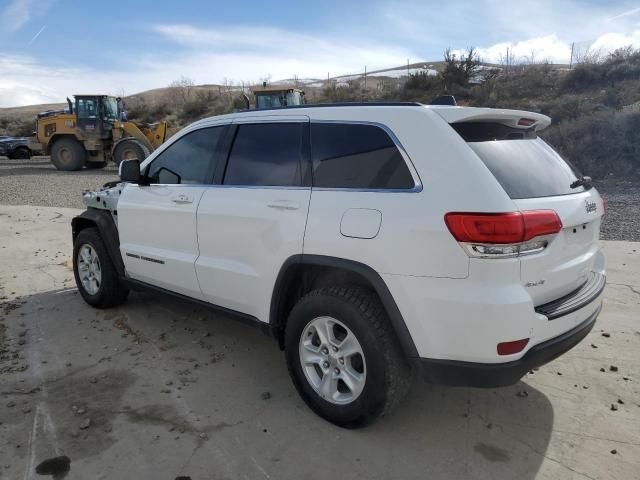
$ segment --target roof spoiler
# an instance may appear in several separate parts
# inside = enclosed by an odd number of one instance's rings
[[[438,108],[434,109],[443,119],[449,123],[468,122],[490,122],[499,123],[514,128],[534,128],[538,131],[543,129],[550,125],[551,120],[548,116],[537,113],[517,110],[485,108],[464,107],[454,108]]]
[[[457,106],[457,103],[454,96],[452,95],[440,95],[442,96],[437,96],[435,97],[431,100],[430,105],[436,105],[453,106]]]

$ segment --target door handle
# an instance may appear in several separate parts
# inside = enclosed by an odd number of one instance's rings
[[[193,201],[188,195],[184,194],[178,194],[172,198],[173,203],[184,204],[193,203]]]
[[[277,200],[269,203],[266,205],[270,208],[281,210],[298,210],[300,207],[298,203],[292,201],[286,200]]]

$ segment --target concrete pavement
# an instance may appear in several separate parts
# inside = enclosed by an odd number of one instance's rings
[[[72,462],[66,479],[174,479],[180,475],[198,479],[398,478],[407,479],[640,479],[640,243],[605,242],[609,265],[605,305],[594,331],[571,352],[526,377],[514,387],[491,390],[436,387],[417,383],[404,403],[389,416],[362,430],[342,430],[315,416],[298,397],[288,377],[283,356],[273,341],[250,327],[190,303],[147,293],[133,293],[122,307],[101,311],[88,307],[76,291],[72,273],[70,219],[78,210],[57,208],[0,206],[0,479],[46,478],[35,474],[36,465],[49,458],[66,454]]]

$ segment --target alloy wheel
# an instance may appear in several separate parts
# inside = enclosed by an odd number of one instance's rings
[[[337,319],[327,316],[312,319],[303,330],[299,344],[299,357],[306,379],[319,396],[330,403],[344,405],[355,401],[363,391],[366,380],[366,364],[363,350],[357,338],[349,328]]]

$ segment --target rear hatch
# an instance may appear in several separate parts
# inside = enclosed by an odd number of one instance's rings
[[[538,131],[551,123],[547,116],[525,112],[465,108],[449,114],[452,127],[458,132],[491,172],[520,211],[552,210],[556,212],[562,224],[559,233],[549,236],[546,248],[539,252],[520,256],[521,268],[521,280],[537,306],[553,301],[578,289],[590,279],[597,253],[601,218],[603,213],[603,204],[598,192],[589,185],[579,185],[582,175],[538,136]],[[467,116],[461,110],[471,111]]]

